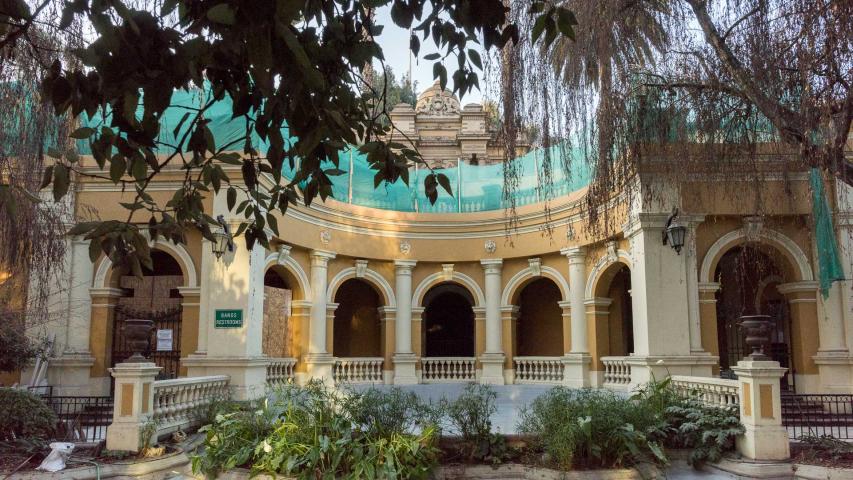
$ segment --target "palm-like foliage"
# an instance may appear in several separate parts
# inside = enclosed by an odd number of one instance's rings
[[[577,90],[581,96],[597,97],[598,104],[596,115],[598,162],[599,169],[608,167],[613,148],[614,119],[618,114],[614,97],[628,82],[631,71],[637,67],[654,63],[656,54],[664,50],[670,39],[664,20],[670,14],[667,0],[602,0],[594,2],[582,0],[565,0],[562,5],[575,12],[578,24],[575,28],[575,41],[561,37],[552,45],[547,54],[552,67],[568,88]]]

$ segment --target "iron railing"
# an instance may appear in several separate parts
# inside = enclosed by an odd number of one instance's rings
[[[57,415],[59,422],[57,434],[57,438],[65,441],[94,443],[105,439],[107,427],[113,422],[113,398],[109,396],[69,396],[53,395],[53,386],[41,386],[39,387],[30,387],[29,390],[40,396],[43,400]]]
[[[796,439],[812,436],[829,436],[843,440],[853,439],[853,395],[849,394],[783,394],[781,397],[782,415],[783,426],[787,429],[789,438]]]

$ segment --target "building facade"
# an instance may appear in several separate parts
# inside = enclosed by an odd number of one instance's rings
[[[257,246],[249,252],[241,240],[219,258],[198,232],[189,232],[186,244],[152,241],[154,268],[140,280],[114,267],[108,258],[89,261],[87,241],[69,237],[65,278],[51,303],[62,321],[51,327],[57,343],[48,367],[48,382],[63,394],[108,394],[113,385],[109,370],[126,357],[121,322],[139,316],[155,318],[158,327],[149,352],[164,377],[227,375],[236,398],[261,396],[270,378],[394,384],[472,382],[492,384],[541,383],[625,389],[668,374],[730,377],[737,361],[748,353],[737,323],[742,314],[768,314],[774,320],[767,352],[788,369],[782,387],[797,392],[853,393],[853,301],[849,280],[833,283],[826,297],[820,294],[807,171],[766,178],[761,189],[787,192],[786,203],[767,195],[760,206],[731,195],[732,188],[753,188],[748,180],[682,177],[678,182],[662,181],[651,175],[639,175],[632,186],[638,193],[621,203],[617,194],[611,212],[614,226],[604,238],[589,231],[584,208],[586,186],[555,198],[518,207],[516,228],[508,235],[504,210],[445,213],[405,212],[367,207],[333,199],[307,207],[294,206],[277,219],[282,233],[270,250]],[[420,98],[416,109],[395,108],[395,120],[402,129],[419,135],[418,144],[427,159],[494,158],[481,106],[462,107],[447,94],[433,90]],[[82,177],[73,187],[76,212],[93,211],[103,220],[125,218],[121,203],[133,195],[108,182]],[[838,184],[829,189],[846,279],[851,277],[853,200],[849,188]],[[164,171],[147,191],[158,201],[165,203],[181,180],[181,171]],[[661,239],[674,206],[687,235],[679,252]],[[228,211],[224,193],[206,198],[205,209],[213,216],[222,215],[235,229],[241,219]],[[82,156],[81,163],[93,172],[99,169],[91,157]],[[656,188],[653,201],[641,193]]]

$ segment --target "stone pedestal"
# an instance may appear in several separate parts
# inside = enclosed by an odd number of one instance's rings
[[[564,369],[563,378],[563,385],[574,388],[584,388],[590,386],[590,372],[591,356],[586,353],[568,353],[562,359]]]
[[[414,353],[400,353],[393,356],[394,373],[394,377],[393,381],[394,385],[409,385],[418,383],[417,373],[416,370],[417,358]]]
[[[153,382],[161,368],[149,362],[139,363],[120,363],[110,370],[115,382],[113,423],[107,428],[106,447],[109,450],[137,452],[141,449],[145,442],[141,435],[146,423],[150,421],[153,414]]]
[[[745,428],[745,433],[736,440],[738,452],[746,458],[753,460],[784,460],[790,457],[788,434],[782,425],[780,379],[786,372],[786,368],[781,368],[778,362],[766,360],[753,360],[748,358],[741,361],[732,369],[738,377],[740,396],[740,419]]]
[[[304,357],[307,368],[307,375],[309,379],[319,381],[330,386],[334,384],[334,369],[335,359],[331,354],[325,353],[310,353]]]
[[[502,353],[485,353],[479,357],[482,369],[480,379],[480,383],[490,385],[502,385],[505,383],[504,370],[505,355]]]

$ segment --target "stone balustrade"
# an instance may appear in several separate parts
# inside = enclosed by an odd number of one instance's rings
[[[296,362],[296,358],[271,358],[266,370],[266,383],[269,388],[274,388],[278,386],[282,386],[293,381]]]
[[[600,357],[605,369],[603,376],[603,387],[622,390],[629,388],[631,383],[631,366],[627,362],[627,357]]]
[[[521,357],[514,357],[513,362],[515,370],[515,383],[524,384],[559,384],[563,382],[564,372],[564,366],[561,357],[535,356],[525,356]]]
[[[718,407],[737,407],[740,403],[738,382],[734,380],[706,377],[684,376],[671,376],[671,384],[680,394],[696,398],[706,405]]]
[[[425,383],[460,382],[472,382],[476,380],[476,359],[473,357],[424,357],[421,359],[422,373],[422,380]]]
[[[153,415],[152,419],[156,427],[156,437],[179,430],[184,430],[199,426],[204,420],[210,405],[215,401],[229,398],[229,377],[225,375],[193,377],[157,381],[153,382]]]
[[[335,363],[333,375],[336,383],[383,383],[383,357],[351,357],[347,358],[339,357],[335,359]]]

